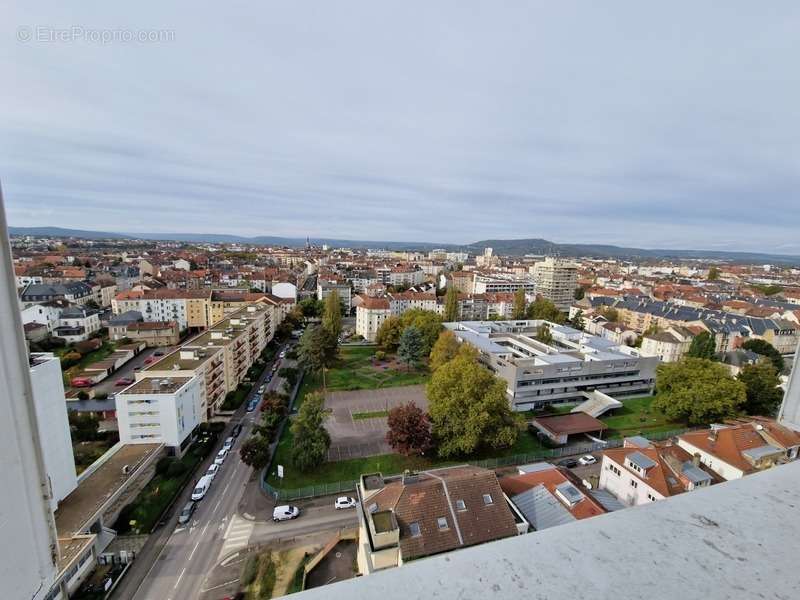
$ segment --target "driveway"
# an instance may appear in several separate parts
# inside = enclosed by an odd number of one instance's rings
[[[92,387],[96,395],[103,393],[109,394],[124,390],[124,386],[116,387],[116,381],[123,378],[135,379],[135,367],[144,367],[144,361],[151,356],[155,351],[160,350],[166,354],[169,350],[164,348],[147,348],[138,355],[134,357],[120,368],[101,382]]]
[[[414,385],[372,390],[363,390],[332,392],[327,395],[325,405],[331,412],[325,426],[331,437],[331,445],[328,452],[328,461],[336,461],[390,453],[391,449],[384,439],[388,430],[386,413],[394,407],[412,401],[423,410],[427,410],[427,400],[424,385]]]

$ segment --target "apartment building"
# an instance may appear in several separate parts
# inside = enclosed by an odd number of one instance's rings
[[[366,296],[360,297],[360,303],[356,308],[356,335],[360,335],[367,341],[374,342],[376,338],[378,330],[385,320],[392,314],[389,299],[384,297],[380,298]]]
[[[53,331],[53,335],[65,339],[67,343],[75,343],[89,339],[94,334],[98,332],[101,328],[100,316],[99,311],[79,306],[72,306],[62,310],[59,317],[59,325]]]
[[[478,351],[481,362],[497,375],[506,381],[508,398],[514,410],[522,411],[540,408],[550,404],[586,400],[595,389],[615,397],[653,393],[658,357],[643,357],[637,349],[612,342],[566,326],[539,320],[480,321],[444,323],[460,341],[473,345]],[[549,328],[552,341],[546,344],[536,338],[545,323]]]
[[[165,322],[135,322],[126,326],[124,336],[135,342],[143,342],[149,347],[156,347],[173,346],[179,343],[180,339],[180,330],[176,321],[167,321]]]
[[[533,295],[537,290],[536,284],[533,279],[502,273],[485,274],[481,273],[475,273],[472,288],[469,292],[475,294],[498,293],[513,293],[522,287],[527,295]]]
[[[641,350],[642,355],[647,356],[658,356],[662,362],[678,362],[688,351],[695,334],[691,329],[679,326],[674,326],[666,329],[666,330],[644,335],[642,339]]]
[[[576,264],[559,258],[548,257],[543,261],[535,263],[532,269],[537,294],[549,300],[562,309],[567,309],[573,301],[578,279],[578,270]]]
[[[380,472],[361,476],[357,489],[360,502],[358,507],[359,529],[357,563],[360,575],[369,575],[380,570],[401,566],[404,562],[517,535],[527,530],[528,525],[520,520],[521,528],[508,504],[494,472],[476,467],[460,466],[384,478]]]
[[[334,290],[338,293],[340,301],[348,314],[352,307],[351,288],[349,283],[335,283],[318,279],[316,296],[317,300],[324,301]]]
[[[201,334],[187,341],[179,348],[137,374],[137,380],[149,377],[171,378],[196,376],[201,383],[200,404],[205,415],[202,420],[213,417],[219,409],[227,393],[234,390],[245,379],[246,373],[272,338],[271,307],[265,303],[254,303],[232,313]]]
[[[190,328],[206,328],[210,323],[209,319],[213,316],[210,309],[212,290],[160,289],[142,291],[136,289],[118,293],[112,302],[112,313],[117,315],[130,311],[136,311],[141,313],[145,322],[168,321],[176,321],[181,331]]]
[[[191,441],[191,434],[199,424],[205,420],[201,397],[202,380],[195,374],[191,377],[144,377],[115,395],[116,412],[120,441],[127,444],[145,444],[160,443],[164,444],[169,455],[181,456]]]
[[[661,444],[652,444],[644,438],[638,437],[626,439],[622,448],[608,449],[603,454],[599,483],[599,489],[608,491],[626,506],[638,506],[687,492],[707,487],[721,480],[702,465],[698,457],[691,454],[679,446],[668,442]]]
[[[71,283],[31,284],[26,287],[20,295],[20,300],[24,309],[32,305],[55,300],[65,300],[73,304],[83,305],[90,300],[96,299],[92,286],[85,282],[69,282]]]
[[[771,419],[760,417],[751,418],[723,425],[715,425],[707,430],[689,432],[679,436],[677,444],[693,456],[697,456],[702,464],[726,480],[738,479],[750,474],[770,468],[781,463],[796,460],[800,454],[800,433],[782,425]]]

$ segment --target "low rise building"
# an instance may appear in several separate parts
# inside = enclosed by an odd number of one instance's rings
[[[479,359],[483,364],[506,382],[508,398],[514,410],[522,411],[540,408],[555,403],[583,401],[595,390],[617,397],[652,393],[658,357],[643,357],[637,349],[609,341],[566,326],[539,320],[509,320],[444,323],[460,341],[473,345],[479,351]],[[547,343],[537,339],[543,328],[547,328],[552,339]]]
[[[136,342],[143,342],[149,347],[154,347],[173,346],[179,343],[180,339],[180,332],[177,321],[167,321],[165,322],[136,322],[127,326],[125,336]]]
[[[391,316],[390,301],[386,298],[380,298],[364,296],[359,298],[360,302],[356,308],[356,327],[355,331],[357,335],[361,335],[367,341],[374,342],[378,331],[383,322]]]
[[[58,337],[65,339],[67,343],[77,343],[88,339],[101,330],[101,325],[99,311],[79,306],[72,306],[62,310],[59,319],[59,326],[54,329],[53,334]]]

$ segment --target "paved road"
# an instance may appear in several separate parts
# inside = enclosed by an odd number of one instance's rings
[[[231,427],[241,418],[243,429],[220,471],[203,500],[199,502],[191,523],[187,526],[177,526],[177,520],[174,515],[169,524],[175,528],[136,593],[132,596],[134,600],[180,600],[197,598],[208,574],[219,561],[223,551],[227,554],[247,545],[251,534],[257,524],[239,516],[237,510],[243,493],[252,474],[252,468],[241,462],[238,452],[239,447],[249,435],[258,413],[244,413],[244,404],[221,437],[223,441]],[[278,389],[283,381],[276,375],[268,385],[268,389]],[[175,511],[180,510],[183,503],[179,502]],[[183,496],[188,497],[190,490],[185,490]],[[210,463],[213,457],[205,462]]]
[[[135,379],[135,367],[142,367],[146,359],[153,355],[154,351],[161,351],[167,353],[170,349],[158,348],[147,348],[138,355],[134,357],[111,375],[101,382],[92,387],[96,395],[103,393],[109,394],[121,391],[124,387],[115,385],[117,380],[124,378]]]

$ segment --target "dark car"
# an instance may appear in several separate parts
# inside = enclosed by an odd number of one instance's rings
[[[164,356],[164,351],[158,350],[153,353],[154,356]]]
[[[183,508],[178,518],[178,523],[183,524],[187,523],[191,518],[195,510],[196,506],[195,502],[189,501]]]
[[[578,466],[578,462],[577,459],[573,458],[567,458],[558,462],[557,465],[560,466],[568,468],[574,468]]]
[[[231,436],[234,437],[238,437],[241,432],[242,428],[242,424],[238,422],[233,428],[231,432]]]

